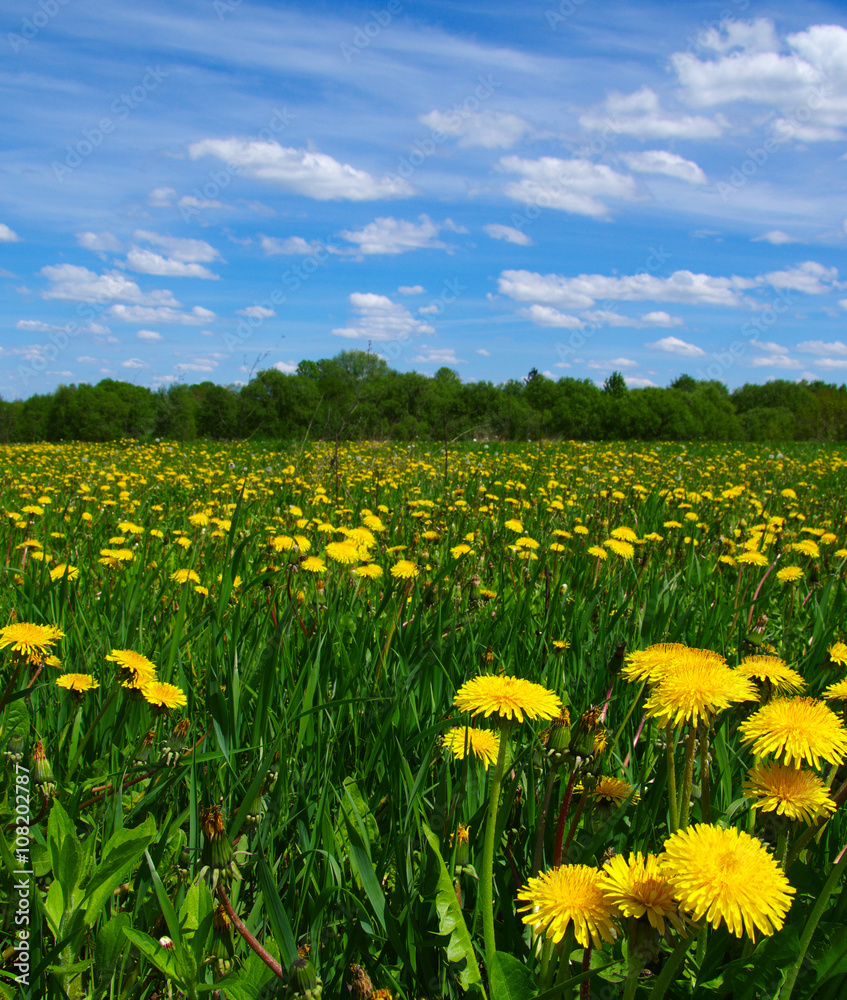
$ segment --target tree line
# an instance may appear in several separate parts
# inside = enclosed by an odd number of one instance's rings
[[[525,377],[495,384],[486,381],[463,383],[453,369],[441,367],[432,378],[416,372],[398,372],[373,353],[355,350],[317,361],[302,361],[292,375],[272,368],[255,373],[245,385],[225,387],[208,381],[191,385],[179,383],[155,390],[107,378],[95,384],[63,385],[52,392],[14,401],[0,400],[0,443],[159,437],[178,440],[264,438],[278,440],[312,439],[451,440],[462,438],[612,440],[847,441],[847,387],[817,382],[776,380],[763,385],[747,384],[730,392],[724,384],[681,375],[667,387],[628,388],[622,373],[614,372],[601,388],[590,380],[564,377],[554,381],[533,369]]]

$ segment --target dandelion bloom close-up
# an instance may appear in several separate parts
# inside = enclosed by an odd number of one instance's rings
[[[123,650],[113,649],[110,654],[105,657],[106,660],[117,663],[119,667],[128,671],[131,675],[130,679],[137,686],[155,678],[157,668],[151,661],[141,654],[131,650]]]
[[[66,673],[59,677],[56,681],[57,686],[78,693],[82,693],[99,687],[99,682],[90,675],[77,673]]]
[[[660,868],[671,884],[682,909],[690,913],[695,921],[705,918],[715,929],[724,923],[730,932],[739,937],[745,932],[753,939],[758,931],[768,937],[782,927],[795,891],[776,861],[759,840],[744,831],[707,824],[697,824],[673,834],[665,843]]]
[[[801,692],[806,686],[803,678],[797,671],[790,667],[780,657],[764,655],[752,655],[744,658],[737,668],[737,673],[755,680],[768,684],[775,692],[793,694]]]
[[[716,713],[738,702],[757,699],[757,692],[751,681],[730,668],[710,651],[689,649],[675,661],[673,668],[662,672],[652,687],[645,704],[648,716],[659,719],[662,723],[677,726],[687,723],[696,724],[700,721],[709,722]]]
[[[458,691],[454,700],[455,707],[472,715],[483,714],[487,717],[495,713],[506,719],[516,718],[521,723],[525,716],[531,719],[552,719],[561,711],[561,702],[557,695],[538,684],[524,679],[500,675],[484,675],[466,682]]]
[[[490,764],[496,763],[500,745],[500,735],[494,731],[464,727],[454,727],[444,734],[444,745],[459,760],[471,755],[481,759],[486,770]]]
[[[847,750],[847,732],[838,717],[821,701],[809,697],[775,698],[750,716],[739,728],[743,742],[752,744],[752,751],[758,755],[775,755],[798,768],[804,760],[819,769],[821,759],[839,765]]]
[[[609,802],[620,806],[632,797],[632,802],[637,802],[639,798],[632,785],[622,779],[611,776],[601,776],[590,793],[591,797],[601,801]]]
[[[614,940],[613,907],[601,884],[601,871],[586,865],[562,865],[529,880],[516,897],[528,905],[518,908],[524,923],[531,925],[535,933],[543,933],[557,944],[562,939],[572,923],[577,944],[583,947],[602,947],[602,941],[610,943]]]
[[[765,812],[775,812],[792,820],[801,819],[807,823],[811,823],[820,816],[825,816],[834,811],[835,804],[828,788],[816,773],[802,768],[796,768],[784,763],[771,761],[757,764],[748,775],[743,784],[744,797],[754,799],[753,808],[758,808]]]
[[[685,928],[671,884],[661,870],[659,857],[650,853],[646,857],[638,851],[626,858],[622,855],[616,855],[605,864],[602,870],[600,884],[609,902],[625,917],[641,918],[646,915],[650,924],[662,935],[665,931],[665,921],[669,920],[679,932],[684,933]]]
[[[166,709],[172,709],[185,706],[187,702],[186,694],[178,687],[165,682],[151,681],[144,685],[141,690],[145,700],[151,705]]]
[[[418,566],[413,562],[409,560],[400,560],[392,566],[390,572],[393,577],[400,579],[412,579],[418,576]]]
[[[23,622],[19,622],[6,626],[0,630],[0,649],[9,648],[14,652],[28,659],[31,663],[35,663],[49,654],[52,646],[66,634],[56,627],[51,625],[41,625]]]

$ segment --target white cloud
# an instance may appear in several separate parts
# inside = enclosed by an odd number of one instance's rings
[[[660,174],[679,179],[692,184],[703,184],[707,183],[706,175],[696,163],[677,154],[662,150],[651,150],[643,152],[622,154],[622,158],[629,168],[636,172],[654,174]]]
[[[586,159],[563,160],[551,157],[543,157],[537,160],[528,160],[513,156],[500,159],[500,168],[506,172],[520,174],[525,179],[507,184],[504,189],[505,194],[518,202],[552,208],[571,213],[599,217],[607,215],[607,207],[599,198],[610,197],[632,200],[636,197],[636,184],[632,177],[622,175],[606,165],[596,164]]]
[[[99,276],[85,267],[69,264],[42,267],[41,272],[50,281],[50,288],[41,294],[43,298],[94,303],[125,302],[140,305],[177,307],[181,305],[168,290],[157,290],[143,294],[138,286],[119,271],[111,271]]]
[[[787,354],[781,354],[777,353],[766,356],[762,356],[751,359],[751,363],[752,367],[767,367],[791,370],[803,367],[798,360],[790,358]]]
[[[419,117],[419,121],[436,132],[440,132],[449,137],[459,139],[459,146],[479,146],[490,149],[497,148],[510,148],[522,139],[524,135],[532,130],[531,124],[514,114],[486,109],[476,113],[456,110],[447,112],[434,111]]]
[[[121,363],[121,367],[129,369],[139,369],[147,367],[147,366],[141,359],[135,358],[129,358]]]
[[[633,388],[637,388],[656,387],[656,383],[648,378],[632,376],[625,376],[625,381],[628,387]]]
[[[411,360],[415,363],[430,363],[442,365],[464,364],[466,362],[462,359],[457,358],[453,349],[437,349],[427,348],[425,344],[423,348],[427,353],[415,356]]]
[[[189,145],[189,153],[191,160],[210,155],[238,168],[241,176],[273,183],[287,190],[318,200],[342,200],[359,201],[409,197],[415,190],[406,180],[390,177],[376,178],[366,172],[339,162],[326,154],[281,146],[275,142],[253,142],[234,138],[226,140],[207,139]]]
[[[529,246],[533,245],[532,239],[526,234],[515,228],[500,224],[490,224],[483,227],[484,232],[492,238],[523,246]]]
[[[737,277],[718,277],[681,270],[663,278],[645,273],[619,277],[585,273],[574,278],[553,274],[544,275],[524,270],[505,270],[499,276],[498,287],[501,293],[521,302],[539,302],[571,309],[589,309],[599,298],[623,301],[660,301],[737,307],[744,303],[738,292],[755,286],[755,280]]]
[[[814,363],[816,366],[828,370],[838,370],[847,368],[847,358],[829,358],[825,357],[816,359]]]
[[[622,357],[604,361],[592,361],[587,363],[586,367],[590,369],[595,369],[604,370],[610,368],[615,369],[631,367],[637,367],[637,362],[633,360]]]
[[[148,196],[148,204],[153,207],[169,207],[176,196],[176,191],[170,187],[163,186],[153,189]]]
[[[298,236],[289,237],[283,240],[265,236],[261,236],[261,247],[266,255],[311,255],[321,251],[333,252],[335,248],[326,247],[320,240],[308,241]]]
[[[123,266],[135,272],[159,276],[176,277],[188,277],[211,280],[219,280],[219,276],[200,263],[185,263],[181,261],[167,258],[150,250],[133,246],[128,253]]]
[[[847,355],[847,344],[840,341],[830,342],[819,341],[804,341],[796,345],[796,350],[802,353],[807,353],[823,355]]]
[[[680,357],[691,358],[697,358],[705,356],[706,352],[696,345],[686,342],[679,338],[673,336],[669,336],[654,342],[645,344],[646,348],[672,354]]]
[[[838,24],[820,24],[787,36],[784,47],[780,45],[770,20],[761,20],[731,25],[723,32],[713,31],[710,40],[718,58],[701,58],[691,53],[675,53],[671,60],[687,99],[692,105],[709,106],[744,101],[778,108],[789,114],[774,123],[778,137],[783,140],[794,139],[804,142],[840,140],[846,136],[841,128],[847,125],[847,30]]]
[[[216,363],[211,360],[201,360],[193,362],[187,362],[179,363],[174,365],[174,371],[182,373],[187,372],[209,373],[214,371],[216,367]]]
[[[94,357],[88,356],[80,356],[76,358],[76,363],[91,364],[99,364],[101,360]]]
[[[483,348],[481,348],[476,350],[476,353],[482,356],[486,357],[490,357],[491,355],[489,351]]]
[[[178,207],[184,207],[200,209],[220,209],[228,207],[219,201],[213,199],[209,200],[203,199],[199,199],[193,196],[183,196],[178,203]]]
[[[417,295],[422,294],[426,291],[423,286],[418,284],[413,286],[399,286],[397,290],[400,294],[407,295]]]
[[[751,341],[752,346],[760,350],[773,354],[789,354],[789,349],[788,348],[775,342],[765,342],[753,339]]]
[[[641,316],[641,321],[644,326],[667,327],[674,327],[684,325],[684,321],[681,317],[673,316],[664,311],[659,310],[646,313]]]
[[[163,339],[161,334],[152,330],[143,329],[138,331],[136,335],[138,339],[149,342],[155,342],[160,341]]]
[[[122,248],[120,241],[112,234],[108,232],[103,232],[97,233],[90,231],[84,231],[76,234],[78,245],[86,249],[96,252],[119,252]]]
[[[209,263],[222,259],[218,250],[205,241],[196,239],[171,237],[144,230],[136,230],[132,237],[139,242],[146,242],[163,249],[170,259],[183,262],[192,262]]]
[[[554,328],[577,329],[582,328],[585,324],[584,320],[572,315],[565,314],[550,306],[535,304],[528,308],[520,310],[520,314],[540,326]]]
[[[703,117],[671,113],[661,109],[658,95],[647,86],[629,95],[612,92],[602,107],[580,118],[580,124],[588,130],[630,135],[640,139],[706,139],[720,136],[724,126],[723,122]]]
[[[234,314],[262,320],[276,316],[276,312],[272,309],[258,305],[253,305],[236,311]]]
[[[163,324],[204,325],[216,318],[214,312],[195,305],[189,314],[170,307],[149,307],[134,305],[114,304],[109,309],[109,314],[114,320],[136,324]]]
[[[417,310],[419,314],[424,315],[437,315],[440,311],[440,307],[437,303],[433,303],[426,306],[420,307]]]
[[[830,292],[838,276],[838,270],[835,266],[828,268],[814,261],[807,261],[801,264],[786,270],[772,272],[762,276],[762,280],[777,289],[790,289],[812,295],[824,294]]]
[[[9,226],[3,223],[0,223],[0,243],[9,242],[18,242],[20,238]]]
[[[287,362],[281,361],[274,363],[273,367],[284,374],[293,374],[297,371],[298,365],[294,360]]]
[[[418,224],[407,220],[399,220],[392,217],[379,217],[358,231],[343,230],[339,235],[349,242],[358,244],[360,252],[366,255],[386,254],[392,255],[418,249],[445,249],[447,245],[436,239],[442,226],[433,222],[427,215],[421,214]]]
[[[427,322],[417,319],[403,306],[393,302],[386,296],[370,293],[352,293],[348,298],[357,316],[352,325],[331,330],[334,335],[350,339],[369,340],[380,342],[399,340],[404,341],[413,336],[436,332]]]
[[[793,237],[779,230],[772,230],[752,239],[753,243],[763,241],[777,246],[797,242],[803,242],[799,238]]]

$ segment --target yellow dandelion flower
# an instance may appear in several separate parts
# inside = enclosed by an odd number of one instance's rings
[[[826,688],[821,696],[823,700],[847,700],[847,678],[830,685]]]
[[[828,647],[828,653],[830,661],[837,664],[843,665],[847,664],[847,643],[839,641]]]
[[[603,545],[621,558],[630,559],[634,557],[635,551],[634,546],[628,541],[623,540],[613,537],[604,542]]]
[[[383,575],[383,571],[381,567],[373,562],[359,567],[353,570],[353,575],[360,578],[369,579],[378,579]]]
[[[838,765],[847,752],[847,733],[838,717],[821,701],[806,697],[774,699],[762,707],[741,724],[742,742],[751,744],[756,755],[773,754],[780,756],[784,762],[799,768],[804,760],[819,769],[821,759]]]
[[[187,705],[187,697],[179,687],[168,683],[156,681],[150,681],[141,688],[144,699],[149,704],[156,707],[169,710]]]
[[[608,553],[605,548],[598,546],[592,546],[588,548],[588,554],[593,556],[602,561],[608,559]]]
[[[464,759],[466,755],[474,755],[482,761],[486,770],[490,764],[496,764],[500,746],[500,735],[490,730],[477,729],[468,727],[453,727],[444,736],[444,744],[457,759]]]
[[[19,622],[0,629],[0,649],[9,648],[15,653],[24,657],[32,664],[37,664],[43,658],[50,654],[52,646],[66,634],[53,625],[41,625],[23,622]]]
[[[468,554],[473,554],[473,550],[470,545],[462,543],[455,546],[450,549],[451,556],[457,559]]]
[[[724,922],[730,932],[740,938],[745,931],[753,939],[757,931],[769,936],[782,927],[795,891],[774,859],[759,840],[742,831],[705,824],[697,824],[672,835],[664,844],[665,853],[661,858],[661,870],[670,883],[682,909],[691,913],[695,921],[704,918],[716,928]]]
[[[775,656],[756,655],[743,658],[737,669],[737,673],[762,682],[768,682],[774,691],[781,693],[800,693],[805,687],[805,681],[797,671],[787,666],[785,661]]]
[[[701,720],[709,722],[716,713],[737,702],[757,699],[756,690],[751,681],[730,668],[711,651],[690,649],[676,658],[672,669],[663,670],[656,680],[645,703],[648,716],[677,727],[685,723],[697,724]]]
[[[627,542],[634,543],[638,541],[638,536],[634,530],[626,526],[621,526],[611,531],[611,537]]]
[[[275,535],[269,541],[269,545],[277,552],[288,551],[294,548],[296,544],[293,537],[286,535]]]
[[[634,682],[648,681],[654,683],[665,670],[673,668],[688,653],[690,648],[680,643],[661,643],[649,646],[642,650],[637,650],[627,654],[625,658],[626,665],[622,671],[622,675],[627,681]],[[726,662],[720,654],[705,650],[697,650],[699,657],[707,656],[720,663]]]
[[[820,557],[820,550],[818,544],[811,539],[803,539],[802,541],[792,544],[790,547],[793,551],[816,558]]]
[[[619,806],[631,799],[633,803],[639,801],[638,793],[634,793],[634,788],[629,783],[622,779],[610,776],[601,776],[590,793],[591,797],[603,801]]]
[[[332,542],[327,545],[325,549],[325,553],[332,561],[344,564],[350,564],[358,561],[359,555],[359,549],[355,542],[347,541]]]
[[[57,686],[78,693],[82,693],[99,687],[99,682],[90,675],[77,673],[67,673],[59,677],[56,681]]]
[[[762,567],[766,566],[770,563],[768,557],[762,553],[757,551],[745,551],[742,555],[738,556],[736,561],[740,565],[752,565]]]
[[[556,943],[562,940],[572,923],[576,940],[580,946],[601,948],[603,941],[610,943],[614,940],[613,905],[606,895],[601,883],[601,871],[586,865],[562,865],[529,880],[518,893],[518,900],[528,903],[517,910],[524,913],[523,922],[532,926],[534,933],[544,933]]]
[[[303,570],[310,573],[319,574],[323,574],[326,570],[326,566],[324,562],[321,558],[314,556],[310,556],[303,559],[300,565]]]
[[[505,521],[504,527],[518,534],[523,533],[523,523],[517,519],[510,519]]]
[[[626,858],[622,855],[616,855],[603,866],[600,883],[606,897],[622,916],[639,919],[646,915],[651,926],[663,935],[665,931],[665,921],[669,920],[679,933],[685,934],[685,924],[680,915],[673,888],[661,870],[659,858],[651,853],[644,857],[639,851]]]
[[[409,560],[400,560],[392,566],[390,572],[392,577],[399,579],[412,579],[418,576],[418,566],[413,562]]]
[[[193,569],[181,568],[172,573],[170,576],[170,581],[180,584],[184,584],[190,581],[199,584],[200,580],[199,576]]]
[[[524,722],[524,715],[532,719],[552,719],[561,711],[561,702],[556,694],[537,684],[524,679],[500,675],[483,675],[466,682],[458,691],[454,700],[455,707],[472,715],[483,714],[487,717],[496,713],[502,718],[509,719],[515,718],[520,722]]]
[[[772,761],[759,764],[751,770],[742,786],[745,797],[754,799],[753,808],[758,808],[765,812],[774,812],[792,819],[801,819],[810,824],[818,817],[823,817],[835,810],[835,805],[828,788],[817,774],[806,769],[793,767],[784,763]]]
[[[71,565],[60,563],[55,566],[50,572],[50,578],[53,582],[64,579],[66,575],[68,580],[76,580],[79,576],[79,569]]]
[[[776,576],[780,583],[794,583],[799,581],[804,575],[804,571],[801,567],[795,566],[787,566],[777,572]]]
[[[111,654],[107,655],[104,659],[117,663],[120,668],[129,672],[131,681],[141,682],[142,684],[155,679],[157,668],[151,661],[141,654],[131,650],[112,649]]]

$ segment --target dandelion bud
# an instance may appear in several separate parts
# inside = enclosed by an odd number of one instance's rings
[[[296,959],[291,965],[289,971],[289,984],[292,998],[304,998],[304,1000],[319,1000],[322,993],[322,985],[312,962],[306,957]]]
[[[25,738],[24,733],[16,732],[9,737],[4,754],[5,759],[9,765],[15,765],[20,763],[23,758],[23,750]]]
[[[552,751],[561,752],[567,749],[571,740],[570,715],[567,707],[563,707],[558,717],[553,720],[547,743],[548,750]]]
[[[598,714],[596,709],[590,709],[580,717],[575,730],[572,734],[569,751],[574,755],[583,758],[594,756],[595,732]]]
[[[33,780],[34,785],[39,786],[41,791],[45,798],[50,798],[55,795],[56,787],[51,765],[44,752],[42,741],[37,741],[33,749],[32,756]]]

